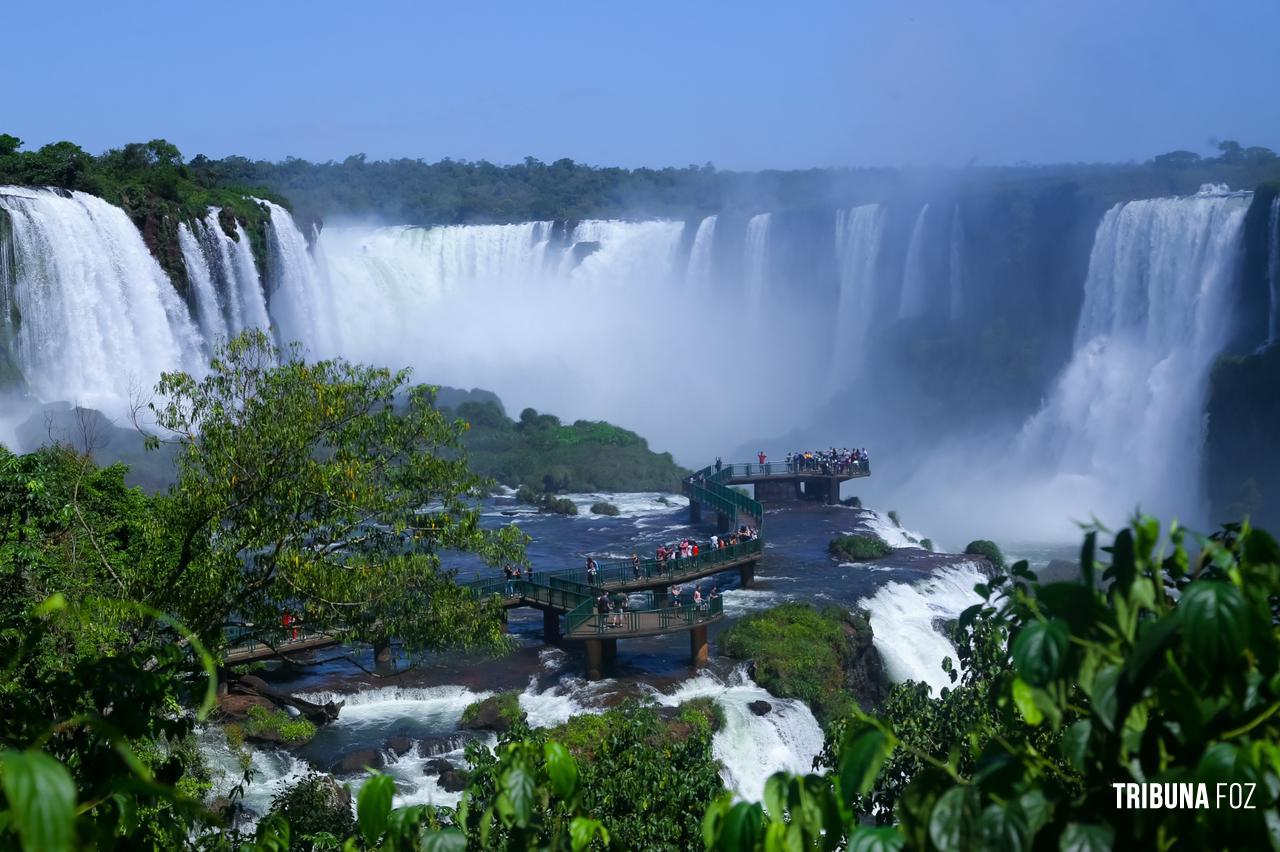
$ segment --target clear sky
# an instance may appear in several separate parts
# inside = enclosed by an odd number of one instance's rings
[[[1280,0],[846,0],[842,2],[434,2],[220,1],[212,3],[9,2],[0,14],[0,130],[22,137],[31,148],[66,137],[95,153],[129,141],[166,137],[188,155],[337,159],[360,151],[372,158],[572,159],[599,165],[683,165],[710,161],[723,168],[1140,160],[1177,147],[1209,152],[1211,136],[1280,149]]]

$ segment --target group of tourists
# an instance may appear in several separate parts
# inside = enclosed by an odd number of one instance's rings
[[[846,473],[868,472],[869,468],[869,456],[866,448],[832,448],[826,450],[787,453],[786,460],[788,469],[795,472],[809,471],[820,472],[826,475],[842,475]]]
[[[696,612],[709,612],[712,602],[718,599],[720,595],[717,582],[713,579],[708,593],[703,596],[701,583],[695,583],[689,601]],[[669,608],[685,606],[684,595],[685,590],[683,585],[674,585],[668,587],[667,591]]]

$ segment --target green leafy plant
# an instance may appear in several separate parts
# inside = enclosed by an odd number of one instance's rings
[[[881,558],[890,555],[894,549],[878,536],[869,534],[842,534],[832,539],[828,546],[829,553],[834,557],[848,561],[863,561]]]
[[[1108,565],[1097,560],[1097,530],[1088,531],[1080,556],[1080,581],[1042,584],[1023,561],[976,588],[985,600],[962,613],[956,634],[975,655],[961,661],[980,671],[955,688],[965,696],[949,708],[935,709],[922,730],[897,719],[858,714],[846,724],[829,756],[832,776],[775,776],[768,781],[764,805],[720,800],[703,821],[707,846],[716,849],[961,849],[1262,848],[1275,845],[1275,817],[1280,779],[1280,548],[1272,537],[1245,524],[1229,526],[1213,538],[1199,539],[1195,558],[1186,548],[1187,532],[1174,524],[1163,547],[1158,522],[1142,516],[1115,536]],[[1207,806],[1153,810],[1120,806],[1127,786],[1167,783],[1205,790]],[[1234,783],[1254,795],[1254,810],[1232,809],[1215,796]],[[857,818],[868,802],[886,826],[869,829]]]
[[[992,540],[973,540],[964,548],[965,555],[973,555],[985,558],[998,570],[1004,569],[1005,565],[1004,557],[999,547]]]

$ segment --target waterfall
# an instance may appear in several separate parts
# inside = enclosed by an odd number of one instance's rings
[[[270,201],[259,201],[269,210],[270,224],[268,232],[268,303],[270,315],[275,322],[280,343],[302,342],[313,356],[328,356],[343,354],[339,330],[340,318],[332,289],[291,215],[282,207]]]
[[[954,208],[951,220],[951,228],[949,244],[949,264],[950,318],[954,321],[960,319],[964,311],[964,283],[965,237],[959,202]]]
[[[1208,375],[1214,359],[1224,346],[1231,329],[1230,300],[1249,195],[1208,186],[1195,196],[1127,202],[1109,209],[1098,226],[1085,285],[1085,298],[1076,333],[1075,351],[1041,410],[1025,426],[1019,442],[1026,461],[1043,465],[1074,488],[1083,480],[1093,485],[1089,504],[1072,506],[1077,513],[1094,511],[1109,522],[1121,521],[1140,499],[1143,510],[1194,524],[1203,519],[1204,503],[1199,481]]]
[[[949,676],[941,669],[943,658],[948,657],[957,662],[955,649],[949,638],[938,628],[939,623],[957,618],[963,610],[982,600],[974,590],[974,585],[987,580],[977,562],[961,562],[941,569],[916,583],[890,582],[881,587],[870,597],[859,602],[859,607],[869,612],[874,644],[885,664],[887,672],[895,682],[916,681],[929,684],[936,697],[944,687],[952,687]]]
[[[238,222],[234,223],[234,238],[224,231],[217,212],[210,210],[204,219],[194,224],[194,235],[200,246],[202,259],[215,286],[228,333],[234,335],[248,328],[269,329],[271,324],[267,309],[262,279],[256,264],[247,234]],[[188,271],[190,275],[192,261],[188,259]]]
[[[204,339],[210,342],[227,337],[228,328],[225,315],[226,309],[215,287],[212,270],[204,253],[186,222],[179,224],[178,240],[189,282],[194,296],[197,319]]]
[[[851,373],[856,374],[862,371],[866,340],[876,306],[877,286],[877,270],[881,248],[885,213],[881,205],[871,204],[837,211],[835,228],[836,256],[839,275],[839,292],[836,310],[836,355],[831,365],[833,389],[838,390],[848,379]]]
[[[713,248],[717,216],[713,215],[704,218],[700,223],[693,240],[686,272],[686,283],[689,288],[706,291],[712,286]]]
[[[749,220],[746,233],[744,266],[745,274],[745,298],[754,313],[754,318],[759,319],[764,309],[764,301],[769,282],[769,233],[772,217],[771,213],[756,214]]]
[[[927,219],[930,206],[927,202],[921,209],[914,224],[908,246],[904,272],[899,311],[899,318],[910,318],[922,316],[928,307],[928,273],[925,260],[925,236]]]
[[[41,400],[67,400],[121,414],[138,394],[148,392],[163,370],[182,369],[198,372],[203,364],[203,342],[188,310],[124,211],[86,193],[0,186],[0,207],[9,217],[12,247],[12,305],[20,317],[12,347],[33,396]]]
[[[1270,291],[1269,314],[1267,346],[1274,345],[1280,338],[1280,194],[1272,200],[1268,223],[1269,240],[1268,245],[1268,278]]]

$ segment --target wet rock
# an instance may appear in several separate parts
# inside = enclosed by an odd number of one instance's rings
[[[401,756],[408,753],[413,747],[413,742],[409,737],[398,735],[388,739],[385,746],[396,755]]]
[[[754,715],[759,716],[767,715],[772,710],[772,706],[768,701],[760,700],[749,702],[748,707]]]
[[[440,775],[437,780],[438,785],[444,790],[448,792],[460,792],[466,789],[469,779],[468,774],[460,769],[454,769]]]
[[[328,771],[333,774],[349,774],[361,772],[366,768],[381,769],[385,764],[385,759],[382,753],[376,749],[357,749],[343,754],[338,760],[331,764]]]
[[[417,754],[422,757],[429,757],[452,752],[461,749],[472,737],[465,734],[449,734],[425,739],[419,742],[417,748]]]
[[[444,790],[450,792],[460,792],[465,789],[469,781],[469,773],[447,760],[438,758],[427,761],[424,765],[424,774],[437,776],[437,784]]]
[[[229,694],[219,698],[217,708],[218,717],[224,721],[239,722],[247,719],[251,708],[258,707],[269,712],[274,712],[277,706],[268,699],[259,695],[249,694]]]

